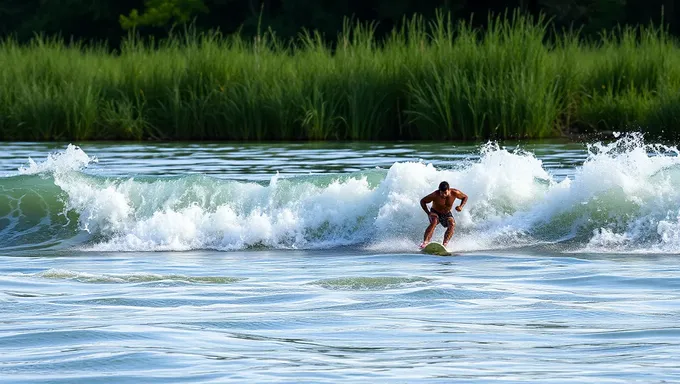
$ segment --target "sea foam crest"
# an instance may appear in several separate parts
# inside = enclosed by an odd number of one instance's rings
[[[680,213],[680,158],[678,148],[658,144],[646,145],[641,134],[629,134],[612,143],[607,144],[597,143],[588,146],[589,157],[585,164],[577,171],[571,195],[575,195],[580,191],[587,190],[587,194],[580,192],[582,202],[598,207],[595,218],[599,218],[603,224],[593,230],[585,250],[593,252],[654,252],[673,253],[680,252],[678,217]]]
[[[97,158],[93,156],[89,156],[79,147],[70,143],[65,150],[60,152],[50,153],[45,161],[37,162],[30,158],[28,159],[29,165],[18,168],[19,174],[28,175],[43,173],[55,173],[80,170],[88,166],[89,164],[98,162]]]

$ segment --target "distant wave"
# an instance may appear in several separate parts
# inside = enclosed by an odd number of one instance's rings
[[[479,159],[442,169],[420,162],[395,163],[387,170],[376,170],[338,175],[314,175],[283,178],[274,174],[268,184],[218,179],[206,176],[105,178],[86,174],[81,170],[97,160],[72,144],[41,162],[31,161],[14,176],[0,179],[0,248],[62,247],[102,251],[145,251],[202,249],[235,250],[251,248],[303,249],[355,246],[369,249],[402,252],[413,251],[427,224],[418,201],[444,179],[471,197],[463,212],[456,213],[457,229],[451,248],[458,252],[552,244],[566,251],[680,253],[680,159],[677,148],[643,143],[642,136],[634,133],[609,144],[595,143],[587,146],[588,158],[570,179],[555,180],[533,154],[522,150],[509,151],[491,143],[481,146]]]

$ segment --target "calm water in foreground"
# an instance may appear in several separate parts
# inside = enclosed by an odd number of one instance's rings
[[[2,144],[0,154],[0,383],[369,382],[675,382],[680,380],[680,165],[677,149],[645,144],[639,137],[628,137],[610,144],[526,144],[518,146],[430,144],[161,145],[85,144],[80,148],[63,144]],[[416,251],[427,221],[417,202],[443,179],[470,195],[470,201],[456,217],[458,225],[449,257],[427,256]]]

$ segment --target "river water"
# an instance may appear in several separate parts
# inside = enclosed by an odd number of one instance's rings
[[[569,144],[555,142],[465,145],[448,143],[296,144],[157,144],[85,143],[80,145],[0,142],[0,383],[339,382],[646,382],[679,382],[680,330],[680,161],[677,148],[645,143],[638,134],[609,143]],[[469,203],[456,216],[457,226],[448,257],[423,255],[416,250],[428,221],[418,201],[444,180],[469,195]],[[443,227],[438,227],[434,240],[441,241]]]

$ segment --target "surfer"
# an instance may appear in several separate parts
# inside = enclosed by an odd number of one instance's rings
[[[430,241],[436,227],[439,222],[447,229],[444,236],[443,246],[447,245],[455,230],[455,222],[451,210],[456,199],[461,199],[461,204],[455,207],[456,211],[460,212],[467,202],[468,196],[459,190],[449,187],[448,182],[442,181],[439,185],[439,189],[421,199],[420,204],[422,208],[428,215],[430,224],[425,231],[424,239],[419,248],[424,248]],[[431,209],[428,209],[427,204],[432,203]]]

